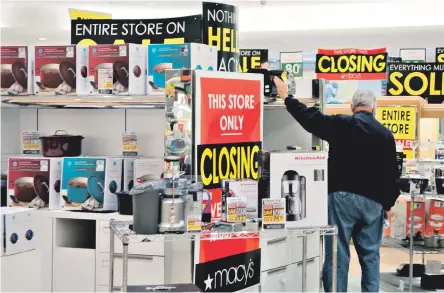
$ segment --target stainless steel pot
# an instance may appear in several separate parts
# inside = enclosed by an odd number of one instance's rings
[[[438,234],[438,232],[439,231],[435,230],[433,235],[430,235],[424,236],[424,246],[430,248],[439,248],[441,243],[441,238]]]

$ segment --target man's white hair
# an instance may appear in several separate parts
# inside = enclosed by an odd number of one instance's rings
[[[352,108],[360,107],[361,106],[375,108],[376,104],[376,98],[375,94],[371,91],[367,90],[357,90],[354,94],[352,100]]]

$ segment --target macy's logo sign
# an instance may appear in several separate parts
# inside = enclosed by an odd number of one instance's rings
[[[251,258],[247,265],[243,264],[238,266],[233,266],[227,269],[220,269],[216,271],[212,274],[213,276],[209,273],[206,280],[204,280],[205,286],[205,291],[209,290],[213,291],[223,287],[241,283],[246,286],[249,280],[253,278],[255,274],[254,267],[254,263]]]

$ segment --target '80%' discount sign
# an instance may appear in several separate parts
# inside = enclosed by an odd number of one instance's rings
[[[396,141],[397,145],[402,145],[404,154],[405,154],[407,159],[414,159],[417,145],[416,143],[417,115],[417,107],[407,107],[387,106],[385,107],[377,107],[377,119],[385,126],[391,130],[393,134]]]

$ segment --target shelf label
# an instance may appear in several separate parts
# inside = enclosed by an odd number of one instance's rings
[[[41,145],[40,138],[39,140],[40,135],[38,131],[35,131],[31,132],[23,132],[22,135],[22,154],[31,155],[36,155],[40,154]]]
[[[281,198],[277,199],[262,199],[262,227],[264,230],[273,229],[285,229],[286,217],[286,203],[285,198]]]
[[[188,216],[187,221],[187,231],[190,232],[200,232],[202,229],[202,225],[201,218],[198,216]]]
[[[137,133],[133,132],[123,132],[122,135],[122,152],[123,156],[137,156],[138,154],[138,137]]]

